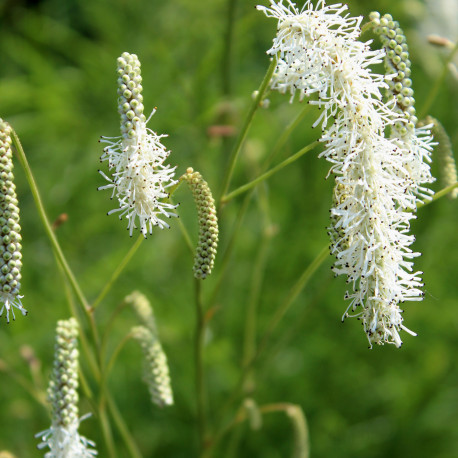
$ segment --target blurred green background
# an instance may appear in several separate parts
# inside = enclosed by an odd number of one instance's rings
[[[172,152],[169,162],[178,165],[178,176],[190,165],[202,172],[217,196],[233,139],[209,135],[209,126],[228,124],[237,132],[269,63],[266,55],[277,25],[253,8],[259,2],[216,0],[141,0],[1,0],[0,5],[0,116],[10,122],[19,134],[51,220],[66,212],[69,220],[56,230],[60,243],[88,299],[93,300],[134,241],[128,237],[126,222],[105,214],[114,206],[107,191],[96,192],[105,180],[97,173],[101,152],[98,137],[120,135],[116,105],[116,58],[124,51],[137,53],[142,63],[145,109],[159,108],[148,127],[170,136],[163,141]],[[251,397],[260,405],[282,401],[300,405],[308,418],[312,457],[455,457],[458,452],[458,268],[458,202],[444,198],[420,211],[412,229],[418,238],[414,248],[422,253],[415,266],[424,272],[426,297],[422,303],[405,303],[405,325],[419,333],[416,339],[405,334],[402,349],[386,346],[367,350],[367,341],[358,320],[339,321],[344,310],[345,279],[332,279],[330,256],[282,320],[257,368]],[[326,244],[332,180],[324,181],[329,165],[314,150],[273,177],[250,204],[220,293],[205,341],[210,425],[218,418],[220,408],[237,381],[240,370],[245,314],[252,282],[253,266],[266,223],[275,234],[270,241],[258,309],[260,335],[299,275]],[[194,317],[192,260],[176,223],[171,230],[153,232],[95,314],[101,333],[120,300],[136,288],[152,301],[171,372],[176,405],[162,410],[152,405],[141,377],[141,353],[133,341],[123,349],[108,384],[144,456],[197,457],[193,352]],[[16,160],[16,176],[23,231],[23,302],[30,313],[10,325],[0,322],[0,448],[21,457],[41,456],[34,434],[50,426],[48,414],[20,381],[35,379],[37,392],[45,390],[51,368],[56,320],[70,317],[64,286],[22,170]],[[427,33],[441,33],[457,39],[458,7],[455,1],[375,0],[370,2],[349,0],[350,14],[367,16],[371,10],[391,13],[405,27],[411,50],[415,95],[419,109],[442,71],[445,54],[425,41]],[[270,109],[258,112],[238,164],[232,188],[252,178],[286,125],[304,108],[272,93]],[[266,414],[261,430],[251,431],[246,423],[239,427],[232,456],[286,457],[291,455],[293,436],[290,420],[282,413]],[[458,150],[458,80],[449,73],[429,113],[441,120]],[[221,259],[243,198],[228,203],[222,218],[220,251],[213,276],[204,281],[204,296],[208,299],[217,283]],[[310,111],[285,145],[282,158],[318,138],[310,127],[317,113]],[[181,217],[195,238],[196,232],[193,203],[185,189],[176,192]],[[127,309],[117,320],[108,346],[112,350],[136,321]],[[108,456],[96,417],[83,421],[80,432],[97,442],[100,456]],[[230,48],[227,44],[230,5],[235,16]],[[128,456],[117,430],[113,429],[120,456]],[[214,456],[230,456],[231,446],[226,441]],[[89,403],[81,396],[80,415],[89,411]]]

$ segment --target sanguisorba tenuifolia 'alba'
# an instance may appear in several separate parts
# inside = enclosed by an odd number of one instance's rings
[[[111,175],[100,174],[110,183],[98,189],[112,189],[112,197],[116,196],[119,202],[119,207],[112,210],[107,214],[119,213],[120,220],[124,215],[128,221],[128,229],[131,237],[138,221],[139,228],[145,237],[155,225],[160,228],[170,227],[163,219],[178,215],[172,212],[177,206],[167,202],[169,195],[166,189],[178,182],[173,179],[176,169],[164,164],[170,153],[160,141],[165,135],[158,135],[146,126],[148,121],[143,113],[144,109],[143,104],[140,64],[137,55],[124,52],[117,60],[118,86],[118,111],[121,117],[121,136],[113,138],[107,137],[102,137],[101,142],[107,144],[101,157],[101,161],[107,161]]]
[[[393,127],[401,115],[393,103],[384,103],[381,91],[389,89],[385,76],[373,73],[369,66],[382,62],[385,56],[385,50],[371,50],[369,42],[359,42],[361,18],[348,17],[346,4],[327,5],[321,0],[315,6],[308,0],[300,11],[290,0],[277,2],[271,0],[270,7],[258,6],[267,16],[278,20],[277,34],[267,54],[277,57],[277,66],[272,77],[271,88],[291,95],[291,101],[297,95],[299,100],[315,95],[317,99],[308,102],[321,108],[322,112],[314,125],[321,125],[325,149],[320,155],[332,163],[329,174],[335,174],[334,205],[331,211],[331,253],[337,258],[333,268],[336,275],[346,275],[353,289],[344,295],[350,302],[343,318],[353,313],[361,320],[370,344],[394,343],[398,348],[402,343],[399,333],[401,329],[416,335],[404,326],[399,303],[409,300],[422,300],[422,291],[421,272],[414,272],[412,259],[420,254],[409,249],[415,238],[407,233],[420,194],[430,196],[421,186],[421,180],[429,182],[429,168],[423,161],[429,159],[429,148],[410,150],[400,143],[398,138],[385,138],[386,126]],[[412,132],[410,142],[416,142]]]

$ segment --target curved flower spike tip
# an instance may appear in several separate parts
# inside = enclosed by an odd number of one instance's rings
[[[119,218],[127,217],[130,237],[134,229],[138,227],[145,237],[151,232],[154,226],[161,228],[170,227],[163,219],[177,216],[173,211],[177,206],[166,201],[169,197],[167,189],[178,182],[173,179],[176,167],[164,164],[170,153],[162,144],[161,139],[167,135],[158,135],[146,126],[149,119],[145,119],[143,103],[140,66],[140,62],[135,54],[124,53],[117,59],[118,85],[118,110],[121,116],[121,136],[113,138],[109,137],[102,137],[101,142],[107,144],[101,157],[101,161],[107,161],[111,173],[110,177],[100,171],[101,175],[110,183],[98,189],[112,189],[112,198],[116,196],[119,202],[119,207],[108,212],[108,214],[119,213]]]
[[[142,349],[144,358],[143,363],[143,381],[147,384],[151,397],[152,402],[160,407],[169,406],[173,404],[173,396],[167,358],[156,333],[154,333],[149,329],[143,326],[132,327],[132,335],[138,342]]]

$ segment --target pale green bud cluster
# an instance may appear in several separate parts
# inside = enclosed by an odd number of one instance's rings
[[[153,332],[156,332],[156,327],[154,315],[153,310],[150,303],[144,294],[138,291],[134,291],[129,295],[124,298],[124,303],[132,307],[134,310],[137,316],[143,324],[145,326]]]
[[[18,202],[15,189],[13,170],[11,142],[11,128],[9,124],[0,119],[0,228],[1,232],[0,237],[0,287],[2,292],[14,298],[19,294],[22,262],[21,263],[22,238],[20,234],[21,228],[19,221],[19,213]]]
[[[136,123],[146,121],[143,111],[144,111],[142,91],[142,79],[141,75],[140,62],[137,55],[124,52],[117,60],[118,86],[118,111],[121,117],[121,132],[123,137],[128,139],[135,137],[135,127]]]
[[[394,100],[396,104],[395,111],[402,115],[403,119],[397,120],[394,125],[394,128],[396,136],[402,136],[414,130],[416,124],[418,120],[416,116],[414,93],[412,88],[411,71],[411,62],[409,58],[409,52],[405,35],[398,22],[393,20],[391,14],[385,14],[381,18],[379,12],[372,12],[369,17],[374,25],[374,32],[379,35],[386,53],[385,60],[385,65],[387,72],[387,76],[386,81],[389,87],[388,94],[390,100]]]
[[[199,172],[195,172],[192,168],[188,168],[186,173],[183,177],[187,181],[193,195],[196,205],[198,213],[199,233],[199,238],[195,256],[193,270],[195,278],[204,279],[211,273],[217,251],[218,235],[218,225],[215,204],[210,188]]]
[[[77,391],[78,385],[78,359],[79,353],[77,347],[78,324],[75,318],[71,318],[68,320],[62,320],[57,322],[56,335],[55,352],[52,375],[48,390],[48,400],[52,407],[52,419],[53,425],[67,427],[71,425],[78,424],[78,395]]]
[[[422,124],[429,125],[433,125],[431,132],[433,135],[436,142],[438,143],[435,149],[439,162],[439,167],[442,181],[445,187],[455,184],[458,180],[456,164],[450,139],[442,124],[436,119],[428,115]],[[458,188],[456,188],[447,195],[451,198],[454,199],[458,197]]]
[[[143,326],[139,326],[132,329],[132,334],[139,343],[142,349],[144,357],[144,370],[143,381],[147,384],[151,397],[153,403],[161,407],[173,404],[173,396],[167,358],[163,350],[157,335],[152,333],[151,330]]]

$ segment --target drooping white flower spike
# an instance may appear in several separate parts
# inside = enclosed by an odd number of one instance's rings
[[[78,328],[77,322],[73,317],[68,320],[62,320],[57,322],[54,364],[52,376],[48,389],[48,400],[51,404],[52,426],[47,430],[35,435],[43,440],[38,446],[39,450],[48,446],[49,451],[45,454],[45,458],[90,458],[97,455],[97,451],[91,447],[96,446],[93,442],[78,433],[79,423],[88,416],[78,418],[78,369],[79,365],[77,344]]]
[[[118,110],[121,116],[121,137],[102,137],[101,142],[107,144],[101,157],[101,161],[108,161],[109,168],[112,173],[110,177],[100,172],[110,184],[98,188],[100,189],[112,189],[112,199],[115,195],[119,202],[119,207],[108,212],[108,214],[119,212],[119,218],[126,217],[128,221],[128,229],[131,237],[137,225],[145,237],[155,225],[162,229],[169,226],[163,219],[178,215],[172,212],[177,206],[165,201],[170,197],[166,189],[178,182],[173,179],[176,169],[164,164],[170,153],[162,144],[161,139],[167,135],[158,135],[146,126],[148,121],[143,114],[144,109],[143,104],[140,65],[137,55],[124,52],[117,60],[118,68]]]
[[[319,155],[326,158],[332,165],[329,173],[335,174],[334,206],[331,210],[331,253],[337,257],[333,269],[336,275],[346,275],[353,289],[344,296],[351,301],[343,317],[349,316],[350,311],[362,321],[370,345],[389,343],[401,346],[400,329],[416,335],[404,326],[399,302],[422,299],[420,272],[414,272],[411,259],[419,255],[409,248],[415,237],[407,234],[416,205],[419,186],[418,161],[413,169],[408,165],[417,160],[412,152],[400,147],[396,140],[384,136],[386,126],[393,125],[400,116],[392,104],[383,104],[381,90],[388,89],[384,76],[372,73],[370,66],[383,61],[385,50],[371,50],[368,43],[359,42],[361,17],[353,18],[343,14],[348,6],[339,4],[327,6],[323,0],[317,2],[316,9],[308,0],[300,10],[289,0],[277,2],[270,0],[270,8],[258,6],[267,16],[278,19],[278,30],[268,53],[277,57],[277,65],[270,84],[272,88],[291,95],[291,100],[298,94],[300,100],[312,95],[318,99],[308,101],[323,110],[314,125],[321,124],[323,132],[321,139],[326,145],[326,150]]]

